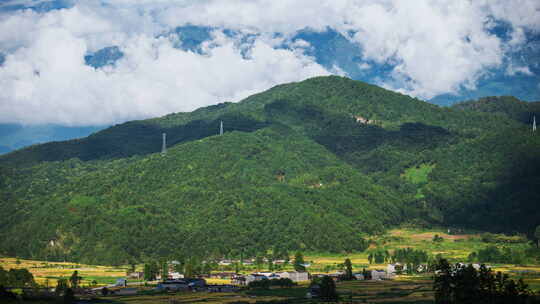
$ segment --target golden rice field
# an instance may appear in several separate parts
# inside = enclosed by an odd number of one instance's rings
[[[124,277],[127,269],[115,267],[91,265],[86,265],[67,262],[51,262],[30,260],[2,257],[0,260],[0,266],[7,270],[14,268],[16,269],[25,268],[29,270],[33,275],[37,284],[44,285],[55,286],[58,277],[70,277],[74,271],[78,271],[78,275],[83,278],[82,283],[84,285],[90,285],[93,280],[97,281],[99,285],[104,285],[110,282],[114,282],[117,278]]]

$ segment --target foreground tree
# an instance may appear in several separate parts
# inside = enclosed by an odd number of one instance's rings
[[[534,234],[537,240],[537,247],[540,248],[540,225],[538,225],[535,230],[535,234]]]
[[[510,303],[523,304],[527,303],[531,293],[526,284],[520,279],[517,283],[506,275],[499,272],[495,275],[483,264],[478,272],[472,265],[465,266],[458,264],[454,265],[450,265],[445,259],[441,259],[436,266],[437,271],[434,278],[435,302],[439,304],[497,304]]]
[[[65,292],[63,298],[63,303],[66,304],[71,304],[76,302],[76,300],[73,289],[72,288],[68,288]]]
[[[325,300],[326,301],[334,301],[339,299],[338,295],[336,291],[336,286],[334,281],[331,277],[327,276],[324,276],[321,280],[320,285],[321,299]]]
[[[56,295],[59,296],[65,294],[66,290],[69,288],[68,284],[68,280],[65,278],[62,277],[57,280],[57,284],[55,290]]]

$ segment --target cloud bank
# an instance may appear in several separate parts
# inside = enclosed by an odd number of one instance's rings
[[[388,76],[377,80],[380,85],[422,98],[430,98],[439,94],[456,92],[461,88],[471,88],[492,69],[505,65],[508,54],[526,46],[528,33],[538,33],[540,29],[540,2],[532,0],[506,1],[358,1],[336,0],[315,2],[307,0],[292,1],[246,0],[216,1],[135,0],[106,0],[63,1],[57,10],[51,4],[47,10],[31,9],[37,5],[44,6],[48,1],[17,1],[0,4],[0,11],[8,5],[27,8],[7,10],[0,14],[0,52],[6,56],[0,67],[0,122],[14,122],[30,124],[53,123],[68,125],[98,125],[163,115],[171,112],[186,111],[227,100],[235,101],[283,82],[298,81],[312,76],[343,73],[341,67],[325,68],[305,52],[311,47],[307,41],[292,40],[295,34],[307,28],[313,31],[323,31],[330,27],[358,46],[359,65],[366,71],[375,65],[388,65],[392,67]],[[195,50],[178,48],[178,40],[188,38],[175,34],[175,28],[188,25],[209,27],[211,36]],[[85,55],[114,46],[124,55],[113,63],[96,68],[85,64]],[[529,68],[508,64],[507,73],[533,74]],[[507,36],[499,35],[494,30],[502,23],[508,26]]]

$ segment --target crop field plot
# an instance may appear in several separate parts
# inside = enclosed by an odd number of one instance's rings
[[[72,275],[74,271],[78,271],[78,275],[83,278],[81,282],[83,286],[92,284],[93,281],[97,282],[97,285],[103,285],[115,283],[117,279],[125,277],[127,269],[107,266],[84,265],[70,262],[50,262],[9,258],[0,258],[0,266],[6,269],[12,269],[27,268],[33,275],[36,283],[45,286],[55,286],[58,278],[63,277],[68,278]]]
[[[125,296],[116,296],[100,297],[99,300],[111,303],[139,304],[162,303],[172,304],[195,303],[257,303],[275,301],[279,301],[282,303],[309,303],[309,300],[305,299],[307,289],[304,285],[292,288],[280,288],[265,290],[249,290],[236,293],[219,293],[197,292],[182,292],[163,294],[147,295]]]
[[[320,303],[316,299],[306,299],[307,285],[302,285],[292,288],[279,288],[267,290],[248,290],[235,293],[208,293],[204,292],[198,293],[187,292],[151,295],[125,296],[115,296],[101,297],[100,300],[110,303],[126,304],[175,303],[230,303],[262,303],[274,301],[281,303]],[[433,303],[433,293],[430,279],[422,277],[400,277],[392,281],[361,281],[339,282],[336,287],[341,299],[341,303]]]
[[[220,293],[180,293],[176,294],[145,295],[114,297],[104,297],[99,300],[104,300],[110,303],[141,304],[164,303],[170,304],[205,303],[215,304],[228,303],[243,302],[254,303],[264,298],[265,301],[278,300],[283,298],[275,297],[251,297],[246,295],[231,293],[232,294]]]
[[[342,282],[337,285],[339,294],[345,302],[350,301],[360,303],[434,303],[432,285],[432,281],[428,279],[419,277],[412,278],[403,278],[399,277],[395,280],[381,281],[358,281]]]

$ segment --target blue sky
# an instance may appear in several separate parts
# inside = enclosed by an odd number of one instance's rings
[[[225,101],[235,101],[278,84],[320,75],[337,74],[372,83],[426,100],[441,104],[488,95],[513,95],[526,100],[540,100],[540,2],[535,0],[497,1],[396,1],[384,0],[362,1],[339,0],[319,1],[304,0],[292,1],[248,0],[213,1],[147,0],[61,0],[49,1],[9,0],[0,2],[0,124],[86,126],[105,125],[185,111]]]

